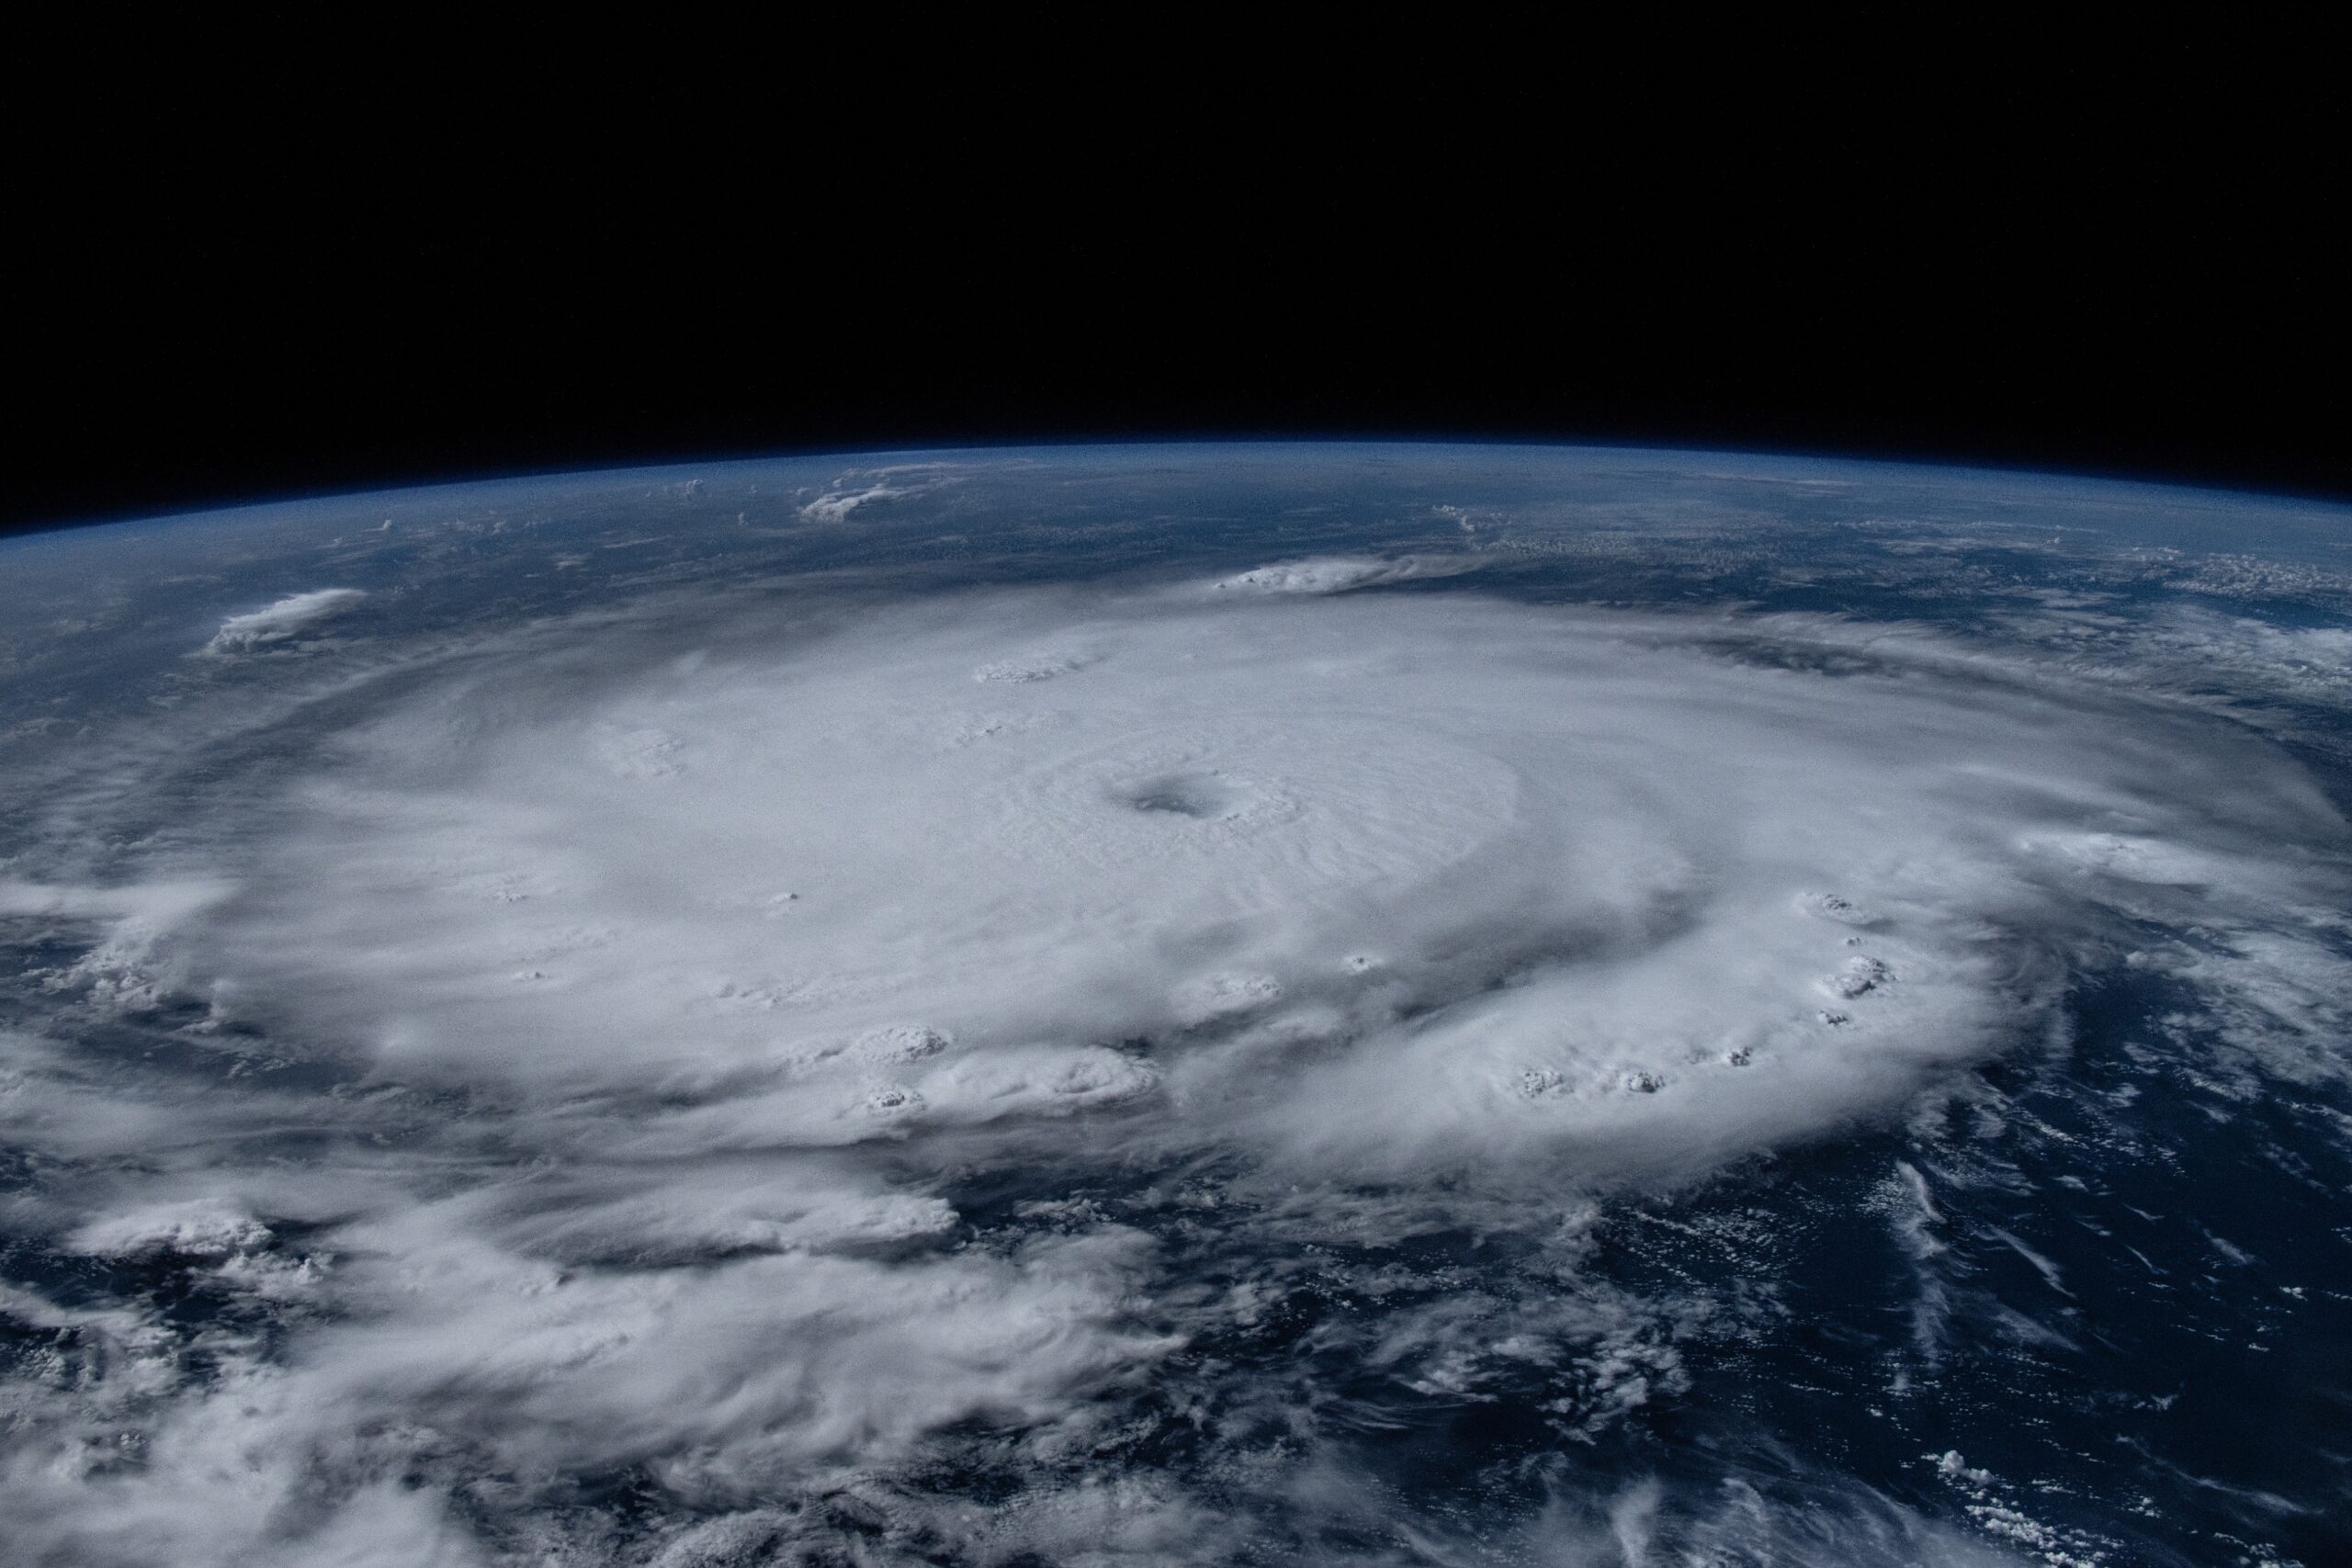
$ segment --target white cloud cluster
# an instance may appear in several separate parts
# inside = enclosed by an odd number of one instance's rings
[[[1480,561],[1472,555],[1384,557],[1332,556],[1303,558],[1257,568],[1216,581],[1212,586],[1215,592],[1272,595],[1290,594],[1320,595],[1419,578],[1454,576],[1476,569]]]
[[[941,464],[911,463],[854,470],[838,477],[824,492],[797,508],[797,515],[807,522],[838,525],[858,509],[879,502],[924,493],[946,481]]]
[[[253,652],[290,641],[348,610],[368,595],[358,589],[330,588],[286,596],[261,609],[226,618],[202,651],[217,656]]]
[[[1305,562],[1227,581],[1256,592],[933,598],[813,636],[790,615],[544,638],[482,678],[417,682],[351,730],[249,829],[232,802],[175,898],[6,891],[6,908],[140,926],[139,945],[209,1002],[224,1049],[247,1027],[337,1080],[332,1091],[243,1076],[175,1113],[29,1040],[12,1044],[11,1136],[104,1173],[51,1198],[60,1243],[86,1255],[177,1258],[225,1303],[300,1303],[281,1349],[223,1336],[214,1381],[30,1404],[6,1479],[36,1549],[92,1561],[363,1561],[361,1550],[492,1556],[462,1522],[527,1504],[557,1517],[569,1477],[631,1470],[723,1520],[667,1541],[668,1562],[728,1562],[816,1528],[791,1500],[875,1487],[889,1529],[980,1530],[918,1502],[923,1468],[973,1442],[1054,1478],[987,1529],[1131,1541],[1145,1560],[1216,1554],[1206,1506],[1174,1488],[1090,1471],[1180,1350],[1263,1314],[1282,1269],[1214,1291],[1162,1258],[1174,1235],[1253,1258],[1301,1226],[1369,1235],[1704,1176],[1740,1157],[1889,1111],[1942,1072],[2041,1036],[2076,958],[2119,946],[2125,919],[2193,890],[2208,923],[2282,933],[2342,900],[2338,819],[2301,772],[2193,716],[1911,643],[1826,676],[1789,655],[1846,639],[1835,626],[1690,622],[1544,609],[1461,595],[1336,597],[1396,564]],[[1544,1301],[1464,1293],[1395,1317],[1353,1353],[1402,1387],[1471,1400],[1506,1375],[1556,1379],[1561,1433],[1590,1437],[1683,1376],[1668,1336],[1563,1264]],[[1114,1214],[1088,1194],[1131,1170],[1196,1173]],[[2192,979],[2245,997],[2271,981],[2253,942]],[[1588,1527],[1595,1541],[1663,1529],[1637,1498]],[[1250,1416],[1303,1441],[1307,1404]],[[89,1327],[135,1363],[142,1325]],[[1165,1235],[1136,1219],[1154,1204],[1187,1216]],[[140,1433],[138,1465],[107,1457],[121,1430]]]
[[[800,507],[797,513],[806,520],[826,523],[840,523],[859,506],[907,494],[903,488],[878,483],[859,488],[831,491]]]

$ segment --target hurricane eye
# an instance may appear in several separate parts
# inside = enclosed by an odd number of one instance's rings
[[[1119,795],[1121,802],[1136,812],[1211,820],[1231,816],[1237,807],[1238,793],[1224,780],[1212,773],[1161,775],[1132,785]]]

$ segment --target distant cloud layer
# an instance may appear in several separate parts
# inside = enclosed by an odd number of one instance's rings
[[[42,1224],[76,1257],[183,1258],[219,1306],[204,1379],[180,1379],[136,1313],[60,1307],[110,1359],[77,1390],[18,1402],[10,1529],[32,1560],[335,1563],[485,1561],[481,1522],[528,1517],[549,1561],[626,1557],[575,1503],[576,1478],[642,1468],[668,1495],[728,1516],[662,1543],[671,1565],[783,1560],[853,1506],[891,1536],[1142,1562],[1228,1561],[1255,1508],[1369,1510],[1318,1394],[1184,1354],[1248,1333],[1306,1238],[1529,1228],[1544,1290],[1457,1289],[1427,1306],[1325,1331],[1353,1360],[1464,1399],[1532,1364],[1558,1375],[1561,1442],[1599,1433],[1685,1376],[1660,1311],[1580,1279],[1592,1197],[1701,1180],[1731,1162],[1891,1112],[1941,1073],[2051,1036],[2070,973],[2188,913],[2233,945],[2150,956],[2221,1008],[2260,1011],[2244,1043],[2288,1071],[2327,1072],[2346,976],[2311,935],[2345,906],[2335,815],[2301,771],[2181,709],[1917,637],[1875,639],[1824,621],[1736,622],[1533,607],[1464,593],[1346,594],[1467,563],[1321,557],[1162,591],[967,593],[827,619],[707,605],[552,630],[386,698],[268,800],[214,799],[127,886],[0,885],[0,906],[111,932],[114,972],[75,978],[94,1008],[198,998],[209,1049],[260,1055],[202,1098],[106,1074],[31,1032],[5,1037],[9,1137],[77,1176],[42,1195]],[[1152,1388],[1184,1390],[1249,1439],[1214,1497],[1162,1475],[1100,1472]],[[358,592],[329,588],[227,620],[208,652],[266,649],[351,607]],[[987,1517],[929,1497],[924,1468],[987,1461],[1043,1479]],[[1890,1539],[1954,1562],[1973,1551],[1872,1503]],[[898,492],[876,477],[804,503],[821,521]],[[1637,1496],[1595,1535],[1647,1528]]]

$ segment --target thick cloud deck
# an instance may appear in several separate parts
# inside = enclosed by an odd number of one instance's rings
[[[1916,642],[1831,661],[1800,655],[1858,641],[1832,626],[1680,621],[1537,608],[1456,592],[1347,598],[1333,572],[1274,570],[1228,580],[1259,591],[970,595],[910,604],[823,631],[770,613],[542,633],[375,710],[250,828],[172,874],[207,890],[204,917],[154,941],[226,1031],[251,1022],[356,1072],[362,1089],[302,1102],[330,1153],[299,1177],[270,1158],[206,1162],[191,1194],[155,1118],[114,1116],[163,1175],[118,1180],[72,1232],[82,1253],[198,1252],[249,1295],[323,1303],[284,1363],[256,1359],[158,1420],[146,1470],[117,1482],[108,1540],[128,1555],[178,1540],[227,1554],[252,1539],[208,1456],[240,1453],[243,1492],[289,1508],[319,1470],[381,1478],[396,1435],[422,1423],[455,1471],[539,1479],[636,1465],[709,1507],[893,1476],[951,1429],[1008,1432],[1044,1465],[1090,1451],[1129,1388],[1198,1333],[1261,1310],[1246,1285],[1219,1296],[1155,1272],[1158,1242],[1063,1195],[1105,1168],[1215,1168],[1259,1208],[1204,1209],[1190,1227],[1375,1223],[1383,1190],[1465,1225],[1474,1194],[1535,1192],[1572,1217],[1574,1193],[1700,1178],[1739,1157],[1893,1110],[1936,1074],[2046,1033],[2076,952],[2109,943],[2145,901],[2193,894],[2220,923],[2331,903],[2335,874],[2297,850],[2339,829],[2309,782],[2281,759],[2213,745],[2207,722]],[[1461,1301],[1364,1353],[1399,1362],[1486,1323],[1415,1387],[1476,1389],[1481,1355],[1541,1359],[1544,1334],[1596,1346],[1580,1372],[1602,1423],[1679,1374],[1607,1300]],[[457,1551],[435,1503],[360,1485],[300,1539],[320,1562],[368,1535]],[[1193,1504],[1077,1488],[1060,1529],[1125,1531],[1173,1551]],[[322,1226],[344,1260],[322,1278],[264,1268],[273,1226]],[[227,1145],[285,1110],[230,1095],[180,1136]],[[1031,1198],[1012,1218],[959,1213],[976,1173],[1020,1169]],[[169,933],[168,900],[18,890],[21,907],[133,910]],[[100,1145],[69,1085],[28,1116],[39,1137]]]
[[[1460,599],[1097,605],[1078,624],[1059,601],[1002,598],[922,607],[778,656],[681,659],[534,696],[527,665],[491,687],[428,694],[370,724],[278,826],[243,899],[207,933],[228,996],[294,999],[318,1037],[371,1049],[390,1070],[576,1092],[707,1089],[707,1102],[631,1122],[632,1145],[825,1146],[1152,1100],[1152,1137],[1245,1141],[1266,1157],[1383,1163],[1511,1160],[1545,1149],[1606,1179],[1817,1130],[1911,1086],[1920,1071],[2007,1043],[2052,976],[2018,929],[2047,932],[2090,872],[2172,863],[2258,897],[2296,880],[2256,852],[2264,836],[2315,831],[2324,810],[2292,773],[2202,767],[2179,729],[2144,713],[2130,727],[1927,658],[1882,677],[1828,681],[1736,661],[1671,627]]]

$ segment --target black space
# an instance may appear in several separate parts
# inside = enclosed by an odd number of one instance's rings
[[[2352,498],[2344,387],[2352,321],[2346,297],[2344,113],[2327,75],[2255,62],[2217,107],[2193,40],[2169,50],[2167,73],[2120,95],[2062,73],[2066,113],[2025,104],[2000,80],[1932,90],[1908,77],[1868,97],[1771,79],[1703,121],[1678,103],[1585,109],[1454,73],[1436,96],[1388,82],[1380,116],[1324,97],[1273,121],[1211,97],[1122,112],[1119,85],[1014,112],[983,88],[943,105],[789,96],[647,131],[646,111],[446,118],[425,98],[372,134],[349,134],[331,87],[295,103],[192,91],[138,115],[11,122],[12,299],[1,334],[8,436],[0,527],[179,510],[246,498],[514,471],[801,448],[1191,434],[1485,435],[1789,448],[2109,471]]]

